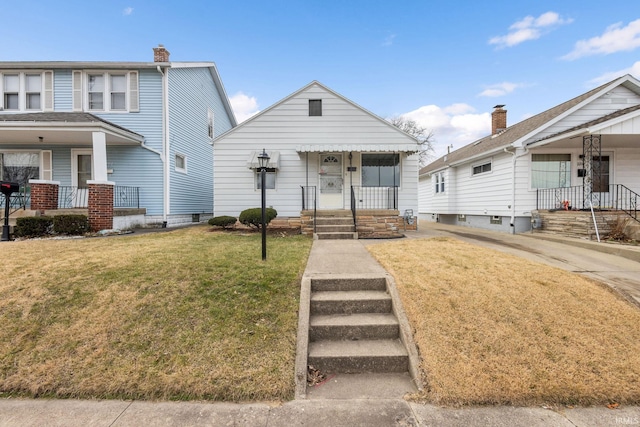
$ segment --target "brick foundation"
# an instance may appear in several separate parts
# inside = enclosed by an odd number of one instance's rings
[[[37,211],[54,210],[58,208],[58,199],[59,185],[56,183],[30,183],[31,210]]]
[[[88,220],[91,231],[96,231],[113,228],[113,194],[114,186],[111,184],[103,184],[89,183],[88,210]]]

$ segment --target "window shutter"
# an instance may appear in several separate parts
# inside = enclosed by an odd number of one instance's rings
[[[43,92],[44,98],[43,107],[44,111],[54,111],[54,102],[53,95],[54,97],[53,86],[53,71],[45,71],[43,76],[44,78],[44,94]]]
[[[72,74],[73,75],[72,80],[72,85],[73,99],[72,101],[73,105],[72,107],[73,111],[82,111],[82,71],[73,71]]]
[[[41,167],[42,169],[41,176],[43,180],[53,180],[52,173],[52,150],[42,150],[41,153]]]
[[[129,112],[139,112],[139,90],[138,71],[133,71],[129,73]]]

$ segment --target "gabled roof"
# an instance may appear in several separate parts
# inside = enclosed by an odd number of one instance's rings
[[[373,118],[383,123],[391,129],[399,133],[402,137],[407,138],[416,142],[416,148],[418,143],[417,139],[396,127],[386,120],[364,108],[319,82],[315,80],[305,86],[267,108],[261,111],[257,114],[248,119],[236,127],[217,137],[214,142],[223,138],[241,129],[245,126],[251,123],[275,108],[285,103],[315,85],[328,92],[347,103],[367,114]],[[404,151],[399,149],[398,151]],[[404,145],[407,146],[406,142]]]
[[[440,158],[421,169],[419,175],[427,174],[449,166],[466,162],[501,151],[508,147],[513,146],[515,142],[529,138],[533,136],[597,97],[617,86],[622,85],[640,94],[640,83],[629,74],[602,85],[552,108],[513,125],[496,135],[489,135],[450,153]],[[588,127],[587,123],[580,125]]]

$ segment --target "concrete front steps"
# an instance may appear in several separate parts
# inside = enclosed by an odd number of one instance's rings
[[[343,239],[358,239],[354,224],[352,214],[350,210],[329,210],[327,211],[317,211],[316,216],[316,231],[313,238],[321,240],[330,239],[336,240]]]
[[[398,320],[393,311],[391,296],[388,292],[385,278],[343,279],[333,279],[311,279],[308,357],[307,361],[308,365],[326,374],[343,373],[349,374],[360,373],[396,373],[409,371],[409,354],[400,337],[400,328]]]

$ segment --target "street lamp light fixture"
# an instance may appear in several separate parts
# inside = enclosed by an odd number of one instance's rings
[[[263,151],[258,155],[258,159],[260,170],[261,203],[261,221],[262,243],[262,261],[266,260],[266,171],[270,158],[265,149],[263,147]]]

